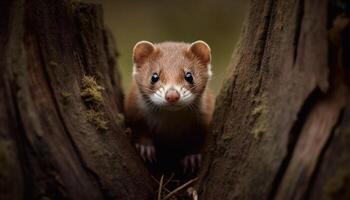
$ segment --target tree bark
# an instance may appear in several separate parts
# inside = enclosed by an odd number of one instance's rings
[[[122,116],[123,98],[116,58],[117,54],[113,44],[113,39],[103,24],[101,7],[90,4],[76,3],[72,5],[69,1],[53,0],[49,1],[43,0],[6,0],[0,2],[0,48],[2,52],[0,59],[0,170],[0,189],[1,199],[145,199],[151,198],[153,190],[150,176],[130,143],[126,133]]]
[[[200,199],[292,199],[349,198],[349,177],[350,172],[349,161],[349,108],[342,114],[346,105],[350,106],[348,73],[350,68],[348,58],[350,45],[348,41],[349,17],[339,14],[333,19],[328,13],[332,6],[325,0],[269,0],[265,1],[251,1],[250,9],[246,19],[242,34],[229,67],[229,75],[217,99],[216,110],[213,118],[212,133],[207,139],[204,166],[201,171],[198,186]]]
[[[233,56],[227,79],[218,97],[212,127],[212,134],[208,135],[203,166],[200,172],[197,187],[200,199],[349,199],[350,169],[350,112],[349,85],[350,61],[348,57],[350,46],[349,34],[350,30],[349,13],[344,13],[326,0],[267,0],[263,1],[252,1],[240,39]],[[0,48],[2,52],[0,59],[0,159],[0,199],[148,199],[153,198],[154,189],[151,178],[131,144],[123,120],[123,95],[116,59],[117,54],[112,36],[103,25],[101,6],[56,0],[3,0],[0,4]]]

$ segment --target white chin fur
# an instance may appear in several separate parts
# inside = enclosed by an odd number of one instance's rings
[[[195,95],[190,92],[190,91],[183,87],[177,86],[171,86],[165,85],[167,86],[162,87],[154,93],[149,96],[150,101],[155,105],[160,107],[163,109],[173,111],[179,110],[191,104],[195,98]],[[165,97],[166,91],[171,88],[173,88],[178,91],[180,95],[180,99],[175,103],[169,103],[167,102]]]

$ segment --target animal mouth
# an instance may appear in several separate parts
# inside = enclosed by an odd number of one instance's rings
[[[181,104],[178,102],[168,102],[162,107],[166,110],[175,111],[182,109],[186,107],[185,105]]]

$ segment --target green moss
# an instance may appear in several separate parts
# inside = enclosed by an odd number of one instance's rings
[[[64,104],[68,104],[69,102],[69,100],[72,95],[72,93],[64,91],[61,91],[60,94],[62,103]]]
[[[233,136],[234,135],[230,132],[224,132],[222,135],[222,139],[225,140],[231,140]]]
[[[266,124],[263,122],[258,122],[257,124],[252,131],[253,135],[254,133],[254,138],[259,139],[261,139],[266,132],[267,131],[266,128]]]
[[[102,92],[104,89],[103,87],[99,85],[94,77],[84,75],[82,79],[82,89],[80,94],[85,103],[89,109],[85,113],[87,121],[96,126],[98,130],[108,130],[108,125],[109,121],[105,119],[105,112],[101,111],[99,106],[103,100],[103,97]]]
[[[252,111],[251,115],[256,119],[254,127],[252,130],[252,132],[254,136],[254,138],[259,139],[261,139],[267,131],[268,127],[267,112],[268,114],[267,108],[264,102],[265,102],[266,98],[266,94],[263,93],[261,97],[254,100],[258,103]]]
[[[72,94],[73,93],[62,91],[61,94],[61,96],[65,98],[69,98]]]
[[[96,103],[98,102],[102,102],[103,98],[101,93],[97,90],[95,89],[97,88],[88,88],[84,89],[81,93],[81,96],[84,100],[86,102],[92,102]]]
[[[120,127],[124,129],[125,127],[125,118],[123,114],[119,113],[118,113],[115,120],[116,124]]]
[[[103,87],[98,85],[94,77],[84,75],[82,79],[82,85],[81,96],[86,103],[93,103],[98,104],[103,101],[102,90],[104,90],[104,88]]]
[[[254,116],[260,116],[263,112],[264,114],[265,108],[265,106],[260,104],[261,105],[258,105],[253,109],[252,114]]]
[[[86,117],[87,121],[91,123],[97,127],[97,129],[102,130],[108,130],[108,126],[107,126],[109,122],[104,118],[104,113],[100,111],[96,111],[92,109],[89,109],[86,113]]]

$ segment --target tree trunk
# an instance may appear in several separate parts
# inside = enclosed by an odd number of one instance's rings
[[[268,0],[266,1],[251,1],[250,9],[246,19],[242,34],[229,67],[229,75],[218,97],[212,126],[213,131],[207,140],[204,165],[201,171],[198,186],[200,199],[318,199],[322,198],[339,199],[349,199],[350,165],[349,117],[350,113],[349,88],[349,53],[349,16],[340,14],[338,9],[333,17],[329,11],[334,11],[333,6],[343,1],[333,1],[331,5],[325,0]]]
[[[2,54],[0,61],[0,187],[1,199],[149,199],[153,191],[151,179],[136,152],[130,144],[125,129],[122,115],[123,99],[116,59],[117,54],[110,34],[104,27],[101,7],[90,4],[72,4],[68,1],[54,0],[5,0],[0,2],[0,47]]]
[[[310,0],[268,0],[264,1],[252,1],[242,34],[229,68],[229,75],[218,97],[212,127],[212,133],[207,139],[205,158],[197,186],[200,199],[350,199],[350,118],[349,79],[350,67],[349,52],[350,44],[349,39],[350,25],[349,14],[343,14],[338,4],[344,1]],[[0,79],[0,199],[151,199],[154,191],[151,178],[131,144],[123,120],[123,98],[113,39],[103,24],[101,8],[95,5],[56,0],[3,0],[0,4]]]

